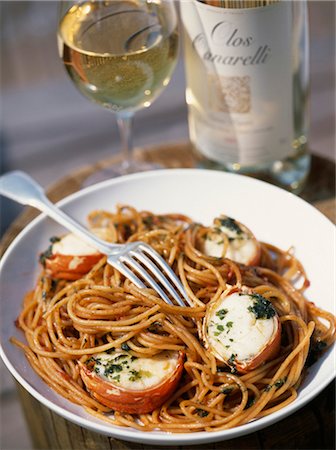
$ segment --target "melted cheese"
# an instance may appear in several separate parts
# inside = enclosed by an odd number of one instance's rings
[[[88,244],[72,233],[70,233],[62,237],[60,241],[54,243],[52,249],[53,254],[70,255],[78,256],[91,255],[99,253],[96,249]]]
[[[140,358],[132,357],[127,351],[114,351],[110,353],[103,352],[95,355],[94,360],[95,360],[94,371],[103,379],[128,390],[143,390],[157,385],[160,383],[175,370],[179,356],[178,352],[168,351],[164,351],[158,355],[146,358],[142,357]]]
[[[223,360],[229,360],[234,354],[234,359],[241,361],[245,361],[253,359],[267,344],[271,339],[275,331],[276,324],[273,318],[267,319],[257,319],[254,313],[248,309],[254,305],[253,297],[247,294],[232,293],[232,294],[220,300],[207,319],[206,327],[207,333],[207,339],[210,346],[216,354],[221,356]]]

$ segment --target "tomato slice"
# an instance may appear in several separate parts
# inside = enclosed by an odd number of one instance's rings
[[[47,274],[54,278],[59,278],[67,280],[76,280],[82,277],[91,270],[94,265],[104,256],[94,248],[82,241],[82,240],[72,233],[68,233],[61,238],[52,238],[52,244],[46,252],[42,254],[40,259],[45,266]]]
[[[137,358],[131,362],[132,358],[129,354],[125,356],[125,352],[117,353],[114,359],[109,360],[106,353],[96,355],[89,363],[84,364],[79,362],[80,372],[83,381],[91,395],[104,405],[112,409],[120,412],[138,414],[151,412],[162,405],[172,394],[175,390],[179,382],[183,371],[184,353],[180,352],[164,351],[159,355],[149,358]],[[138,376],[144,376],[144,382],[139,382]],[[105,377],[103,373],[111,373],[112,370],[112,376]],[[149,367],[153,373],[153,376],[149,375]],[[136,388],[132,388],[132,383],[136,384]],[[126,357],[123,361],[119,358]]]
[[[96,254],[76,256],[78,255],[67,255],[57,254],[53,255],[45,260],[45,265],[47,274],[56,279],[75,280],[82,278],[86,274],[90,271],[95,264],[101,259],[103,255],[99,253]]]

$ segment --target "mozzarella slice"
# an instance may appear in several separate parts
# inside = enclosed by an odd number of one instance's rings
[[[214,224],[210,231],[205,238],[203,248],[203,253],[209,256],[220,258],[221,257],[225,257],[242,264],[256,264],[259,262],[260,252],[260,245],[250,230],[242,224],[229,217],[223,215],[214,220]],[[227,239],[228,245],[225,253],[225,236]]]
[[[66,255],[83,256],[87,255],[91,255],[99,253],[96,248],[88,244],[76,235],[72,233],[68,233],[62,237],[59,241],[54,242],[52,248],[52,252],[55,256],[57,254]],[[111,234],[108,228],[97,228],[91,228],[90,231],[99,238],[106,241],[111,242]]]
[[[168,376],[175,371],[179,356],[179,352],[169,351],[165,351],[157,355],[146,358],[144,357],[138,358],[130,355],[128,352],[116,350],[110,353],[103,352],[96,355],[92,358],[94,363],[93,371],[103,379],[127,390],[143,390],[159,384]]]
[[[53,244],[52,249],[52,253],[55,255],[59,254],[62,255],[69,255],[78,256],[91,255],[99,253],[97,249],[92,246],[88,244],[73,233],[69,233],[61,238],[61,239]]]
[[[204,335],[206,344],[218,359],[223,361],[236,368],[243,371],[259,365],[278,351],[280,344],[280,323],[276,312],[271,303],[260,295],[256,294],[250,294],[237,291],[224,295],[214,304],[210,305],[204,323]]]

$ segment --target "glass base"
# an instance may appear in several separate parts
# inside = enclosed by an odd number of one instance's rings
[[[155,163],[151,163],[136,161],[122,161],[122,162],[108,166],[97,171],[88,177],[83,183],[83,187],[87,187],[97,183],[121,176],[135,173],[161,169],[164,167]]]

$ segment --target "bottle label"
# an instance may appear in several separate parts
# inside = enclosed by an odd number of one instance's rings
[[[239,9],[226,9],[209,5],[194,0],[181,2],[181,14],[187,36],[191,45],[186,51],[197,53],[190,58],[197,58],[198,66],[193,64],[193,71],[187,79],[187,99],[198,138],[197,146],[205,156],[222,163],[238,163],[246,166],[266,163],[287,157],[290,152],[294,133],[293,126],[293,114],[292,7],[291,2],[282,1],[263,7]],[[204,82],[196,82],[197,77],[201,77]]]

